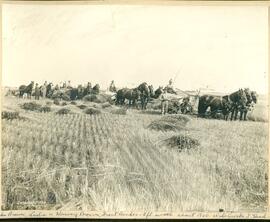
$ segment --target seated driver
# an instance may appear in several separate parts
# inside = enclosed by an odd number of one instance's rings
[[[168,93],[175,94],[176,94],[176,92],[173,87],[173,82],[171,78],[169,81],[169,84],[164,88],[166,88]]]

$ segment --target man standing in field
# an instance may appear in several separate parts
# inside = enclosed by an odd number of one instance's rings
[[[92,92],[92,86],[91,82],[88,82],[87,84],[86,91],[86,95],[93,93]]]
[[[117,91],[114,83],[114,81],[113,79],[110,85],[109,90],[111,92],[116,92]]]
[[[167,88],[165,88],[160,96],[161,102],[161,114],[164,115],[168,113],[168,102],[169,104],[168,97]]]
[[[46,80],[42,87],[42,94],[43,98],[46,98],[47,90],[47,82]]]
[[[38,85],[38,83],[36,83],[35,88],[35,100],[39,100],[40,94],[40,89]]]

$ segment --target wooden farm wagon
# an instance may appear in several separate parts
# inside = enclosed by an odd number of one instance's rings
[[[199,91],[185,91],[178,89],[176,89],[176,94],[169,94],[168,99],[169,97],[169,113],[175,113],[192,114],[196,114],[198,111]]]

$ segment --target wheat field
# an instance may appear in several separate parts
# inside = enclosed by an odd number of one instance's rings
[[[69,102],[65,107],[71,110],[70,114],[60,115],[56,113],[62,107],[51,104],[51,112],[46,112],[27,111],[20,108],[20,104],[30,101],[5,96],[1,110],[18,111],[22,118],[10,120],[2,119],[2,210],[31,209],[90,210],[101,211],[218,211],[222,209],[226,211],[263,211],[267,207],[268,191],[268,121],[262,117],[262,111],[266,108],[261,105],[261,111],[256,109],[250,119],[263,121],[228,121],[209,119],[202,119],[191,115],[187,124],[177,131],[150,130],[148,126],[154,121],[158,120],[162,117],[154,112],[145,112],[129,109],[124,116],[111,111],[116,107],[101,108],[101,104],[96,104],[96,108],[102,111],[96,115],[88,115],[75,105]],[[179,135],[186,136],[199,142],[197,148],[179,150],[164,143],[166,139]],[[44,104],[49,101],[42,100],[37,103]],[[90,103],[83,103],[89,107],[94,105]]]

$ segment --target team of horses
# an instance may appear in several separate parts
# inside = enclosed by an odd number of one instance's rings
[[[236,120],[240,112],[240,120],[246,120],[248,111],[257,103],[258,96],[255,91],[251,91],[247,88],[241,89],[228,95],[223,96],[203,95],[199,97],[198,110],[198,117],[207,117],[209,116],[215,118],[221,114],[225,120],[229,120],[229,115],[231,114],[230,120]],[[159,87],[155,90],[153,86],[143,82],[137,87],[131,89],[127,88],[122,88],[116,91],[115,100],[115,105],[124,105],[128,100],[128,107],[138,107],[138,101],[140,101],[141,110],[145,110],[147,108],[147,104],[153,99],[157,99],[163,93],[165,88]],[[70,100],[81,99],[85,96],[89,94],[98,94],[100,90],[99,84],[97,84],[92,88],[90,83],[85,87],[80,85],[77,87],[70,87],[64,91],[60,89],[55,89],[50,82],[47,86],[46,97],[50,98],[54,98],[54,95],[61,93],[61,92],[69,97]],[[21,85],[19,88],[19,97],[21,97],[25,94],[27,94],[27,98],[31,99],[32,93],[34,89],[34,83],[33,81],[28,85]],[[40,87],[40,92],[42,95],[42,91]],[[173,90],[171,93],[175,93]],[[208,111],[210,108],[210,112]]]
[[[141,83],[138,87],[130,89],[129,88],[125,88],[119,89],[116,93],[116,105],[124,105],[126,100],[128,101],[129,106],[138,107],[137,105],[137,101],[140,101],[142,110],[145,110],[147,106],[147,103],[152,99],[156,99],[161,95],[163,91],[162,87],[160,87],[154,91],[154,89],[152,85],[148,85],[145,81],[144,83]]]
[[[210,109],[210,116],[215,117],[217,114],[222,113],[224,117],[225,120],[228,120],[229,116],[230,113],[231,115],[230,119],[232,120],[236,120],[238,116],[239,111],[240,113],[240,120],[246,120],[248,111],[252,109],[252,108],[257,102],[258,95],[255,91],[251,91],[247,88],[244,89],[239,89],[239,90],[228,95],[227,95],[220,97],[209,95],[204,95],[199,98],[198,112],[198,116],[202,117],[206,117],[207,113],[208,115],[207,109],[211,108]]]

